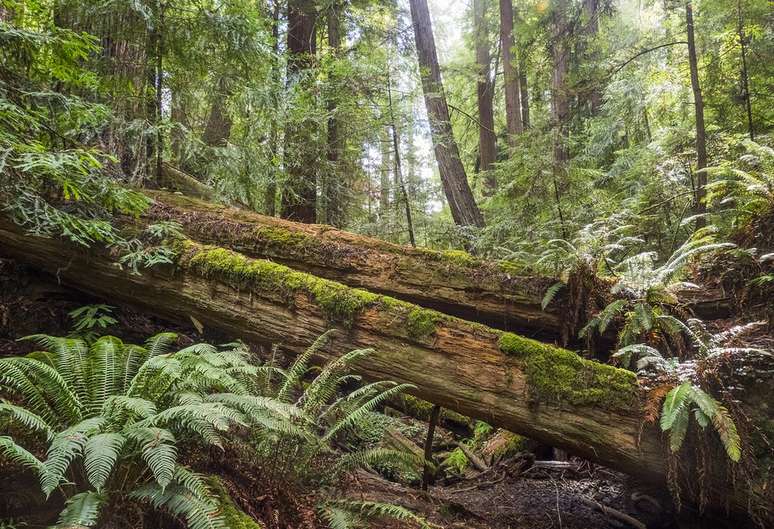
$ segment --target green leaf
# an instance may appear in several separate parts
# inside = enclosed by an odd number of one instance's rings
[[[541,305],[542,310],[545,310],[547,307],[553,300],[559,291],[564,287],[565,287],[565,283],[560,281],[555,283],[547,289],[545,294],[542,300]]]
[[[669,430],[673,425],[678,416],[684,408],[686,408],[690,400],[691,388],[692,386],[690,382],[685,382],[682,384],[672,389],[667,395],[663,404],[662,413],[660,421],[660,425],[663,431]]]

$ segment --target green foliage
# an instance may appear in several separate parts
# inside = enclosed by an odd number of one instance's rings
[[[112,311],[115,307],[103,304],[97,304],[93,305],[86,305],[67,313],[73,321],[73,328],[74,334],[83,336],[87,341],[91,341],[96,337],[98,332],[107,328],[117,323],[116,319],[112,317]]]
[[[29,337],[47,350],[22,357],[1,358],[0,393],[11,400],[0,403],[0,414],[20,429],[22,440],[44,439],[48,447],[44,460],[21,446],[14,437],[0,436],[0,448],[4,457],[37,473],[43,493],[48,496],[58,490],[67,500],[59,525],[93,527],[112,498],[130,496],[184,518],[192,529],[216,529],[224,526],[218,502],[200,476],[178,463],[179,446],[222,447],[224,434],[234,425],[251,426],[264,431],[288,432],[288,424],[303,411],[279,401],[251,395],[258,369],[247,361],[247,352],[238,346],[221,350],[203,343],[171,353],[167,352],[176,337],[168,332],[151,338],[146,347],[125,344],[113,336],[104,336],[89,343],[81,339],[37,335]]]
[[[660,422],[661,430],[669,432],[670,448],[673,453],[679,451],[683,444],[687,433],[691,415],[695,417],[696,423],[703,429],[712,424],[720,439],[729,458],[734,462],[738,462],[741,457],[741,440],[733,420],[727,410],[718,402],[700,388],[690,382],[685,382],[670,391],[664,402]]]
[[[392,504],[369,501],[339,500],[328,500],[318,507],[319,514],[328,524],[331,529],[354,529],[362,527],[371,526],[370,522],[375,522],[380,520],[391,519],[407,523],[412,527],[419,527],[423,529],[428,529],[432,528],[425,520],[405,508]]]
[[[603,334],[610,324],[622,314],[624,321],[618,336],[618,347],[630,346],[648,334],[655,333],[664,336],[673,336],[681,332],[680,323],[670,314],[678,302],[677,293],[682,289],[698,288],[694,285],[681,280],[681,275],[692,257],[697,255],[734,248],[734,244],[713,242],[714,234],[710,228],[695,233],[693,237],[677,249],[664,264],[657,265],[656,256],[653,252],[641,253],[627,258],[615,267],[619,279],[611,289],[611,293],[621,297],[610,303],[589,321],[579,334],[583,337],[594,331]]]

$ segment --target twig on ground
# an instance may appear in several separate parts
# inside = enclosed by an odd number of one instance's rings
[[[638,520],[629,515],[611,507],[602,504],[589,498],[582,496],[578,496],[581,502],[591,508],[599,511],[611,518],[624,522],[637,529],[647,529],[646,525]]]

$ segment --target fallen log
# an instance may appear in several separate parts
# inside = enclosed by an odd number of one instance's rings
[[[179,222],[188,236],[196,241],[232,249],[250,257],[267,258],[305,272],[435,309],[441,312],[503,329],[516,330],[531,336],[558,336],[561,324],[559,314],[552,309],[544,312],[541,302],[546,289],[556,281],[549,278],[528,275],[507,263],[481,260],[461,251],[438,251],[421,248],[412,248],[336,229],[330,226],[303,224],[220,205],[162,191],[148,191],[155,202],[145,216],[149,221],[172,220]]]
[[[149,221],[173,220],[182,224],[187,235],[196,241],[228,248],[251,257],[267,258],[308,273],[410,302],[471,321],[533,337],[554,341],[562,334],[562,307],[566,305],[562,291],[546,309],[541,308],[545,291],[558,279],[526,273],[508,262],[480,260],[463,251],[441,251],[403,246],[321,225],[303,224],[161,191],[147,191],[156,202],[145,215]],[[729,298],[720,292],[685,291],[684,300],[698,316],[707,319],[727,317],[730,310]]]
[[[53,274],[65,284],[105,298],[110,303],[127,303],[173,321],[186,322],[192,317],[206,325],[247,341],[278,343],[290,351],[301,351],[327,328],[335,327],[341,330],[321,353],[323,361],[355,348],[373,347],[376,352],[352,368],[369,379],[389,379],[416,385],[415,395],[434,403],[634,475],[641,479],[664,482],[667,466],[658,430],[642,422],[639,385],[634,373],[584,359],[567,350],[443,314],[385,296],[356,289],[260,259],[252,259],[231,250],[204,245],[188,240],[180,241],[174,266],[158,266],[136,275],[117,265],[115,258],[103,250],[85,250],[65,241],[32,237],[4,218],[0,218],[0,240],[2,253]],[[744,510],[748,498],[741,494],[728,492],[729,483],[716,484],[735,509]]]

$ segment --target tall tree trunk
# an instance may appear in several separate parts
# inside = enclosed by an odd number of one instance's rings
[[[427,0],[410,0],[410,6],[424,97],[430,125],[435,154],[444,191],[455,223],[464,226],[484,226],[484,219],[476,203],[466,177],[465,170],[460,158],[458,147],[454,139],[446,100],[443,88]]]
[[[530,128],[530,110],[528,86],[527,67],[527,63],[523,49],[519,56],[519,80],[520,88],[521,110],[522,121],[523,129],[526,130]]]
[[[394,170],[396,197],[399,191],[403,202],[407,225],[407,229],[410,243],[412,247],[416,247],[416,243],[410,201],[403,176],[400,152],[400,139],[394,111],[391,84],[392,86],[391,77],[388,70],[388,103],[392,135]],[[399,209],[399,202],[396,198],[396,209]]]
[[[282,2],[279,0],[273,0],[272,23],[272,75],[275,89],[279,92],[280,81],[279,56],[279,28]],[[270,179],[267,183],[264,195],[264,208],[268,216],[276,216],[277,181],[278,168],[275,166]],[[271,150],[275,161],[279,159],[279,126],[278,119],[274,117],[271,123],[270,139],[271,145]]]
[[[225,145],[229,138],[233,122],[225,109],[225,100],[228,93],[227,82],[225,77],[221,77],[218,81],[217,89],[214,95],[210,112],[204,132],[202,136],[202,141],[207,145],[211,147],[219,147]]]
[[[569,51],[568,47],[567,0],[556,0],[552,16],[551,52],[553,64],[551,84],[551,119],[553,130],[553,185],[557,211],[561,226],[562,236],[567,237],[564,215],[561,204],[561,185],[565,178],[569,156],[569,130],[567,121],[569,117],[569,95],[567,90],[568,60]]]
[[[287,177],[283,191],[281,217],[307,223],[316,223],[317,188],[316,171],[318,154],[315,149],[313,137],[316,124],[313,119],[305,119],[288,123],[285,136],[285,157]],[[314,0],[290,0],[288,4],[288,77],[290,83],[306,82],[306,79],[299,79],[313,63],[316,46],[315,26],[317,15]]]
[[[516,68],[516,54],[515,45],[512,0],[500,0],[500,36],[503,59],[505,105],[509,145],[514,148],[516,144],[516,137],[523,132],[524,126],[520,101],[521,97],[521,84],[520,73]]]
[[[486,0],[474,0],[473,7],[475,34],[475,55],[477,67],[477,99],[479,118],[479,144],[480,170],[485,173],[485,186],[487,194],[493,194],[496,190],[496,182],[492,170],[496,161],[496,138],[494,130],[493,97],[493,87],[490,78],[490,52],[488,34],[486,23]]]
[[[745,36],[744,27],[741,4],[741,0],[737,0],[738,30],[738,35],[741,51],[741,74],[742,86],[744,93],[745,108],[747,116],[748,126],[748,133],[751,140],[754,141],[755,137],[752,112],[751,103],[751,96],[749,84],[749,78],[746,52],[747,42],[747,37]]]
[[[341,144],[342,140],[339,136],[339,125],[336,113],[337,103],[335,94],[339,91],[336,89],[328,96],[327,109],[329,116],[327,126],[327,159],[329,163],[322,190],[325,203],[325,222],[339,228],[343,223],[342,215],[343,211],[341,200],[342,184],[339,180],[341,173],[338,169],[341,150]],[[328,19],[328,43],[334,56],[339,55],[341,41],[340,26],[340,6],[336,0],[329,6]],[[329,81],[335,86],[337,80],[333,72]]]
[[[582,8],[585,22],[584,31],[586,41],[592,41],[597,35],[599,31],[599,0],[584,0]],[[588,104],[590,108],[591,115],[597,115],[602,102],[602,92],[597,83],[598,79],[595,77],[591,79],[592,84],[588,94]],[[599,60],[596,53],[592,52],[588,59],[592,65],[598,64]]]
[[[380,131],[379,140],[381,154],[380,175],[380,210],[379,214],[381,219],[384,220],[389,211],[390,203],[391,174],[393,169],[391,160],[392,148],[392,143],[390,139],[388,130],[385,128]]]
[[[163,178],[163,149],[164,143],[163,128],[160,126],[163,118],[163,65],[164,45],[165,17],[166,3],[160,0],[157,5],[158,9],[158,26],[156,44],[156,76],[155,95],[156,99],[155,103],[156,109],[156,141],[155,177],[158,181]]]
[[[697,183],[695,200],[696,204],[696,215],[702,215],[707,212],[704,200],[706,193],[707,176],[706,171],[707,163],[706,140],[706,132],[704,120],[704,105],[698,73],[697,56],[695,42],[692,3],[689,1],[685,3],[688,49],[691,83],[694,101],[695,115],[697,161]],[[696,229],[706,226],[706,219],[702,216],[696,219]]]

